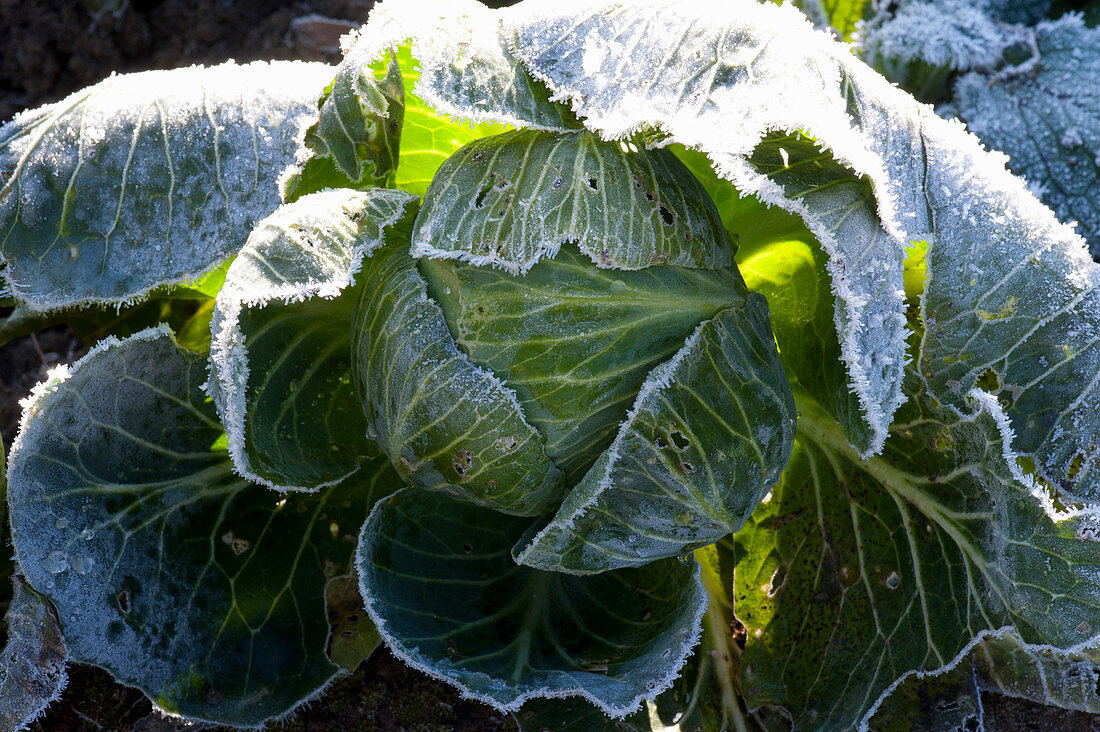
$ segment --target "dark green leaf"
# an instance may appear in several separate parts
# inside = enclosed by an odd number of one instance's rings
[[[618,716],[634,711],[643,699],[652,698],[670,684],[698,638],[698,622],[707,603],[697,564],[670,559],[639,568],[580,578],[521,567],[512,562],[509,551],[529,522],[418,489],[406,489],[377,505],[364,527],[357,559],[366,605],[387,645],[404,661],[461,688],[466,695],[505,711],[515,711],[530,697],[580,695]]]
[[[780,703],[793,713],[796,725],[850,725],[860,720],[886,689],[907,672],[931,672],[956,662],[982,632],[1014,626],[1028,643],[1066,648],[1090,639],[1100,608],[1100,557],[1084,516],[1052,516],[1004,458],[1005,442],[994,400],[974,391],[973,414],[963,417],[921,392],[912,373],[907,388],[912,400],[900,411],[883,455],[864,462],[856,455],[837,424],[807,397],[795,397],[801,414],[795,452],[780,484],[737,536],[736,613],[749,632],[743,663],[743,688],[750,703]]]

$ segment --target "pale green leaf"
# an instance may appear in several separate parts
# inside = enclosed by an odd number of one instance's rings
[[[0,257],[6,262],[5,283],[17,300],[36,311],[94,302],[118,304],[134,300],[158,285],[189,281],[229,258],[242,246],[253,223],[275,208],[279,197],[273,180],[294,158],[295,138],[332,70],[321,64],[280,62],[157,71],[114,76],[52,105],[21,114],[0,130]]]
[[[412,235],[414,255],[435,258],[454,258],[476,264],[492,264],[512,272],[525,272],[538,261],[555,254],[563,242],[572,241],[599,266],[633,270],[660,264],[717,269],[730,263],[733,256],[714,207],[697,182],[675,156],[666,150],[639,150],[635,143],[609,143],[586,131],[564,133],[521,130],[475,141],[458,151],[441,166],[429,189]]]
[[[643,699],[651,699],[670,685],[698,637],[698,623],[707,602],[696,563],[674,560],[582,578],[516,566],[508,553],[529,522],[417,489],[405,489],[377,505],[364,527],[356,560],[368,609],[390,650],[407,663],[459,687],[464,694],[505,711],[516,711],[528,698],[581,695],[616,717],[635,711]]]
[[[516,395],[490,372],[474,364],[457,347],[438,305],[429,297],[406,244],[398,242],[377,251],[364,265],[363,292],[353,332],[353,362],[363,406],[372,434],[401,475],[411,484],[447,493],[512,514],[534,515],[552,508],[562,494],[562,474],[546,454],[544,437],[526,421]]]
[[[542,569],[583,573],[647,564],[659,558],[679,555],[719,539],[740,527],[779,476],[790,455],[795,423],[794,402],[774,345],[765,298],[752,292],[743,306],[725,309],[700,325],[676,354],[651,372],[612,444],[567,497],[555,516],[530,542],[516,547],[518,562]]]
[[[383,71],[374,71],[369,64],[373,59],[364,58],[353,50],[338,66],[335,78],[322,96],[316,122],[306,130],[297,167],[288,171],[282,184],[284,200],[293,201],[307,194],[329,188],[351,188],[360,189],[387,185],[398,163],[398,151],[404,111],[404,89],[400,67],[395,56],[390,54]]]
[[[152,329],[123,342],[106,339],[67,373],[61,372],[37,388],[12,452],[9,485],[13,538],[18,560],[30,585],[48,597],[57,611],[72,660],[104,667],[120,682],[143,689],[160,708],[197,719],[250,727],[287,712],[322,688],[339,670],[325,655],[329,631],[324,590],[329,578],[349,570],[357,530],[374,500],[398,487],[398,477],[382,463],[314,494],[278,494],[236,477],[222,445],[222,429],[204,392],[205,359],[177,347],[167,333]]]
[[[355,277],[365,257],[384,243],[391,230],[407,229],[415,198],[401,191],[377,189],[362,192],[341,189],[311,194],[284,206],[259,223],[230,269],[218,298],[213,329],[211,392],[225,424],[237,471],[254,481],[282,488],[312,488],[338,481],[357,469],[365,456],[377,453],[367,438],[367,423],[356,398],[351,359],[351,325],[363,282]]]

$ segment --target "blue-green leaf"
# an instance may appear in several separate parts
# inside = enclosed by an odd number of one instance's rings
[[[40,311],[94,302],[119,304],[137,299],[156,286],[192,280],[232,256],[241,248],[253,223],[274,209],[279,199],[274,179],[294,158],[295,138],[332,71],[322,64],[276,62],[181,69],[113,76],[58,103],[21,114],[0,129],[0,261],[5,285],[20,303]]]
[[[1056,21],[1043,23],[1034,29],[1035,59],[1025,59],[1022,68],[994,74],[970,73],[958,80],[954,88],[953,108],[985,145],[1008,154],[1010,170],[1027,179],[1033,192],[1053,209],[1062,221],[1077,221],[1095,259],[1100,259],[1100,193],[1096,183],[1100,167],[1100,29],[1086,28],[1080,16],[1070,14]]]
[[[68,372],[60,372],[36,389],[11,455],[9,484],[13,541],[27,581],[55,606],[72,660],[104,667],[119,681],[142,689],[165,711],[234,726],[254,726],[283,715],[323,687],[340,670],[326,656],[329,627],[325,603],[326,582],[349,569],[357,531],[374,500],[398,487],[398,477],[381,462],[315,494],[279,494],[234,476],[214,408],[201,389],[206,378],[204,358],[180,349],[166,332],[151,329],[123,342],[106,339]]]

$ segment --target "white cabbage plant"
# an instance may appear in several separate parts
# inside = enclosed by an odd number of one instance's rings
[[[856,48],[813,26],[797,8],[739,0],[721,4],[530,1],[496,12],[469,1],[390,1],[378,5],[336,68],[302,62],[197,68],[117,76],[0,127],[0,274],[9,306],[3,338],[61,320],[98,343],[76,365],[57,369],[28,397],[5,477],[16,586],[0,668],[0,727],[23,726],[60,693],[66,661],[99,666],[173,716],[250,729],[287,716],[360,661],[329,622],[333,586],[355,583],[378,638],[401,660],[516,718],[521,729],[828,729],[981,724],[980,692],[990,689],[1072,709],[1100,711],[1100,272],[1080,235],[1032,193],[1059,188],[1052,205],[1086,222],[1098,187],[1016,177],[958,121],[943,118],[867,65],[952,87],[952,108],[995,145],[1024,133],[1036,158],[1097,174],[1096,83],[1062,96],[1067,73],[1096,79],[1098,41],[1079,15],[1041,22],[994,3],[900,2],[876,16],[860,2],[804,2],[814,16],[856,36]],[[909,29],[955,17],[918,48]],[[1037,145],[1040,134],[1071,150],[1076,163]],[[1027,115],[1051,109],[1040,132]],[[1029,177],[1033,158],[1012,156]]]

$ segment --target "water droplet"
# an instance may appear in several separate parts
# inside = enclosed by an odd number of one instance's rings
[[[86,528],[81,532],[80,537],[86,541],[92,540],[95,536],[95,531],[90,528]]]
[[[59,530],[65,529],[68,525],[68,520],[63,517],[57,519],[55,523],[55,528]]]
[[[74,571],[82,575],[85,575],[89,573],[95,564],[95,560],[90,557],[82,556],[75,556],[70,560],[70,564]]]
[[[901,578],[895,570],[889,574],[885,580],[886,587],[892,590],[896,589],[900,586],[901,582]]]
[[[65,554],[60,551],[54,551],[49,554],[42,563],[43,567],[49,572],[53,574],[58,574],[67,570],[69,566],[69,561]]]

